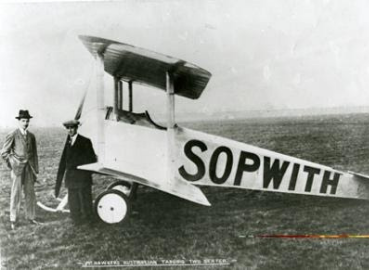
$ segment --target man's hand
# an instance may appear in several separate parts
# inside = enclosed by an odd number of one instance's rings
[[[6,159],[6,163],[9,169],[12,170],[14,166],[14,162],[11,155],[9,155]]]
[[[12,170],[12,166],[9,160],[10,159],[6,160],[6,164],[9,169]]]

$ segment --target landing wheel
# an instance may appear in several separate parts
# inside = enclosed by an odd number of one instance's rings
[[[138,184],[132,182],[128,182],[120,180],[110,184],[107,188],[107,190],[117,190],[125,194],[129,199],[133,199],[136,197],[136,193],[138,185]]]
[[[102,192],[98,197],[95,202],[95,207],[96,213],[99,219],[105,223],[110,224],[115,224],[122,223],[127,220],[131,210],[131,206],[128,198],[125,194],[118,190],[113,189]]]

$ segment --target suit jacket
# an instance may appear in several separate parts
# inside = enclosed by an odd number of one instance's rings
[[[27,131],[27,136],[23,136],[20,130],[17,129],[12,132],[8,134],[5,140],[1,153],[2,158],[5,160],[9,168],[17,175],[21,174],[26,164],[29,164],[32,170],[35,175],[39,172],[38,163],[38,158],[36,141],[35,136],[31,132]]]
[[[93,185],[92,182],[91,172],[77,169],[77,166],[92,163],[97,161],[96,157],[91,141],[87,138],[77,133],[77,138],[72,146],[70,146],[69,141],[69,135],[68,137],[63,150],[57,174],[57,177],[55,189],[55,195],[58,196],[63,179],[65,179],[65,184],[66,188],[81,188]]]

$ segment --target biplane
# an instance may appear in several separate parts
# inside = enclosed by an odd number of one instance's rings
[[[97,163],[78,166],[79,169],[109,176],[116,179],[106,190],[97,196],[94,205],[98,218],[108,224],[121,223],[128,217],[131,209],[132,199],[138,184],[153,188],[201,205],[210,206],[209,201],[200,189],[201,186],[224,187],[342,198],[369,199],[369,191],[366,184],[369,180],[368,176],[356,173],[339,171],[333,168],[228,139],[185,128],[177,125],[175,117],[175,96],[196,100],[201,96],[211,77],[211,73],[189,62],[119,42],[91,36],[79,36],[80,39],[95,60],[94,91],[89,90],[87,94],[92,100],[93,105],[88,108],[83,105],[86,95],[82,101],[76,116],[82,124],[79,133],[90,138],[98,157]],[[148,111],[133,112],[133,88],[136,84],[163,91],[166,96],[166,124],[160,125],[153,121]],[[105,106],[105,92],[104,77],[108,73],[113,81],[113,106]],[[123,108],[123,84],[128,90],[128,108]],[[48,209],[54,211],[62,211],[67,203],[66,196],[56,209]]]

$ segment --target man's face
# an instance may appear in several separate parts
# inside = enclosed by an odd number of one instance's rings
[[[77,133],[78,127],[76,126],[69,126],[71,127],[67,127],[68,133],[70,137],[72,137]]]
[[[28,128],[30,121],[31,120],[26,118],[23,118],[19,119],[19,127],[25,130]]]

